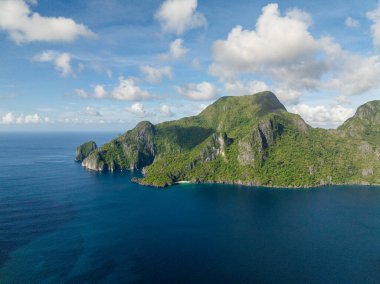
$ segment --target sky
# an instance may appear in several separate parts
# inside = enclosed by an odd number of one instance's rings
[[[143,119],[156,123],[197,114],[219,97],[245,95],[267,90],[273,91],[290,112],[298,113],[314,127],[335,128],[354,114],[357,107],[367,101],[380,99],[380,1],[308,1],[292,0],[276,2],[241,0],[56,0],[0,0],[0,131],[126,131]]]

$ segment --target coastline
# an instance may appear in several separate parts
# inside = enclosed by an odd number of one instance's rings
[[[161,185],[157,185],[145,182],[140,179],[136,178],[132,178],[131,181],[138,184],[145,186],[159,188],[165,188],[176,185],[187,184],[217,184],[234,185],[238,185],[250,187],[272,188],[285,189],[305,189],[320,188],[326,186],[380,186],[380,184],[371,184],[366,182],[356,183],[350,183],[352,182],[344,183],[331,183],[311,185],[295,186],[271,185],[264,185],[251,182],[233,181],[186,181],[186,180],[175,182],[171,184]]]

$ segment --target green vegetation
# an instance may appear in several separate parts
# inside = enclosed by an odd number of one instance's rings
[[[97,146],[95,142],[94,141],[90,141],[84,143],[78,147],[77,146],[76,152],[76,156],[75,160],[77,161],[81,161],[86,158],[89,154],[97,148]]]
[[[313,128],[306,124],[299,115],[288,113],[272,92],[263,92],[254,95],[238,97],[224,97],[207,107],[200,115],[153,125],[148,122],[141,122],[136,127],[94,151],[83,162],[84,166],[97,170],[110,170],[143,169],[144,177],[138,181],[143,184],[161,187],[183,180],[195,182],[214,182],[289,187],[317,186],[327,184],[380,184],[380,101],[370,102],[360,107],[354,117],[348,120],[336,130]]]

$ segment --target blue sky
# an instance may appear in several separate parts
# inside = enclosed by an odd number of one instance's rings
[[[54,131],[92,131],[96,130],[125,131],[143,119],[156,123],[196,114],[220,96],[248,94],[268,89],[273,91],[291,112],[299,113],[312,126],[335,127],[351,116],[359,105],[370,100],[380,99],[380,7],[378,1],[285,1],[277,2],[238,0],[234,1],[216,0],[110,0],[106,1],[94,0],[0,0],[0,130],[9,131],[41,130]]]

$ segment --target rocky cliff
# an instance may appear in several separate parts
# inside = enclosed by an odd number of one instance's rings
[[[77,146],[76,152],[76,156],[75,160],[79,162],[79,161],[83,161],[88,155],[96,149],[97,149],[97,146],[95,142],[94,141],[91,141],[84,143],[78,147]]]

